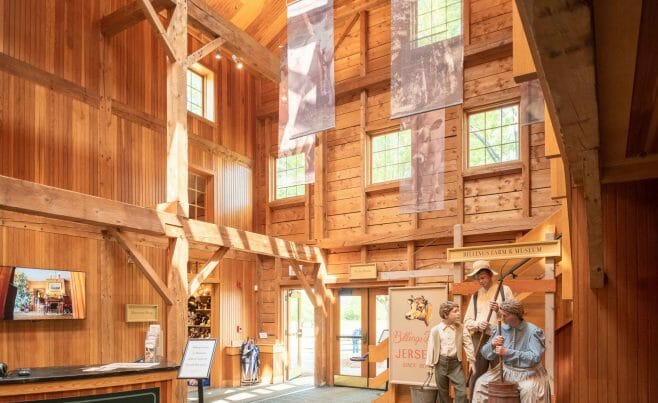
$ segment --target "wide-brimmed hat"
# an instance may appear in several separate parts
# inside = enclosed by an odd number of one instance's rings
[[[476,276],[479,272],[485,270],[489,271],[492,275],[498,275],[498,273],[492,269],[491,268],[489,261],[483,260],[478,260],[473,263],[472,270],[467,276],[468,277],[472,277]]]

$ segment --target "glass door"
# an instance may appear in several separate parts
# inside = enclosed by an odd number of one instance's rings
[[[284,294],[286,311],[285,321],[285,338],[288,362],[286,378],[288,380],[295,378],[301,375],[314,375],[315,343],[314,308],[305,291],[297,289],[286,290]]]
[[[288,357],[287,379],[289,380],[297,377],[301,375],[302,359],[301,348],[302,329],[300,321],[301,313],[301,294],[300,290],[288,290],[286,293],[286,304],[287,308],[286,323],[286,342]]]
[[[337,332],[336,338],[337,346],[335,353],[334,385],[368,388],[368,377],[374,377],[386,368],[386,362],[379,364],[369,364],[367,356],[368,346],[377,344],[378,339],[382,333],[386,334],[388,330],[388,289],[340,289],[338,293]]]

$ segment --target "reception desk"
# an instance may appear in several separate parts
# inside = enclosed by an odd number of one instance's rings
[[[47,401],[52,400],[56,402],[82,400],[89,402],[95,401],[102,402],[117,401],[144,402],[172,402],[173,387],[177,377],[178,364],[162,363],[147,369],[117,369],[107,372],[87,372],[83,371],[87,366],[47,367],[43,368],[31,368],[31,376],[20,376],[13,370],[6,378],[0,378],[0,402]]]

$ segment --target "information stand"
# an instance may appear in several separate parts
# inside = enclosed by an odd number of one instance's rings
[[[178,379],[196,379],[198,386],[198,398],[200,403],[204,403],[203,394],[203,380],[209,378],[210,370],[213,360],[217,339],[188,339],[178,375]]]

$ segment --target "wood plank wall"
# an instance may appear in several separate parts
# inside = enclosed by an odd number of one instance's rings
[[[98,23],[100,16],[132,2],[128,0],[15,1],[0,0],[0,55],[10,66],[26,63],[37,71],[27,78],[4,65],[0,70],[0,174],[152,208],[165,199],[166,111],[166,64],[163,50],[147,21],[136,25],[110,39],[102,41]],[[0,264],[73,269],[87,273],[87,319],[79,321],[0,322],[0,354],[12,367],[27,366],[71,365],[130,360],[143,354],[143,340],[146,324],[126,324],[123,317],[125,303],[151,303],[160,305],[160,318],[164,318],[164,302],[116,244],[103,239],[98,229],[3,212],[0,227]],[[211,54],[201,62],[215,73],[217,124],[189,115],[189,134],[202,139],[190,143],[190,165],[213,177],[215,223],[252,230],[252,172],[255,128],[255,79],[248,70],[238,71],[227,58],[218,62]],[[221,343],[252,334],[254,315],[250,314],[256,258],[231,254],[221,264]],[[166,279],[166,249],[156,243],[140,248],[162,278]],[[190,37],[190,50],[200,47],[200,37]],[[242,292],[234,286],[239,280],[243,285]],[[242,334],[235,332],[239,323],[244,329]],[[44,80],[55,83],[44,87]]]
[[[535,124],[526,129],[529,164],[528,183],[524,183],[524,173],[516,172],[482,178],[463,175],[461,165],[462,133],[465,114],[461,106],[449,108],[446,112],[446,195],[445,210],[421,213],[416,217],[399,214],[399,192],[397,188],[364,194],[363,189],[364,182],[360,116],[362,108],[359,94],[338,96],[336,107],[336,128],[328,131],[326,143],[327,155],[325,191],[326,229],[328,239],[345,239],[353,236],[441,226],[451,226],[458,223],[500,222],[531,216],[548,216],[559,204],[550,198],[550,176],[549,163],[544,156],[544,124]],[[510,52],[501,57],[468,64],[464,72],[464,104],[468,110],[506,101],[518,101],[520,92],[512,77],[512,57]],[[511,0],[474,0],[465,2],[470,20],[466,47],[490,45],[503,41],[511,41]],[[298,240],[323,238],[322,234],[305,232],[306,220],[314,220],[302,205],[272,207],[268,213],[265,207],[255,213],[255,229],[278,236]],[[385,4],[368,11],[366,63],[369,75],[387,71],[390,67],[390,5]],[[335,53],[335,75],[337,83],[359,77],[361,31],[358,24],[353,24]],[[367,90],[365,128],[397,128],[399,123],[389,119],[389,87],[380,85]],[[407,269],[406,242],[367,247],[366,255],[369,262],[377,262],[379,271]],[[257,159],[267,159],[277,143],[277,118],[271,115],[258,121],[263,136],[258,135]],[[362,256],[360,247],[330,252],[328,259],[329,274],[345,275],[350,263],[361,263]],[[452,245],[452,238],[440,241],[418,253],[415,268],[445,262],[445,248]],[[260,108],[270,110],[277,101],[278,89],[274,84],[261,80],[259,91]],[[255,180],[258,206],[267,206],[267,165],[258,165]],[[334,36],[337,41],[349,26],[352,17],[335,21]],[[514,241],[515,234],[498,235],[494,241]],[[351,0],[336,0],[335,9],[347,6]],[[478,237],[466,239],[466,245],[480,243]],[[415,249],[422,247],[426,242],[416,242]]]
[[[559,334],[557,340],[557,379],[563,379],[570,375],[567,382],[558,385],[558,402],[652,402],[658,395],[658,362],[652,354],[658,330],[653,318],[658,302],[658,296],[653,286],[658,280],[656,265],[658,258],[658,212],[656,208],[657,180],[630,183],[602,185],[602,193],[605,287],[601,289],[590,289],[588,285],[588,266],[587,249],[583,246],[587,237],[584,194],[581,188],[572,189],[573,256],[575,281],[573,319],[572,329],[563,336]],[[572,354],[560,354],[561,350]]]

